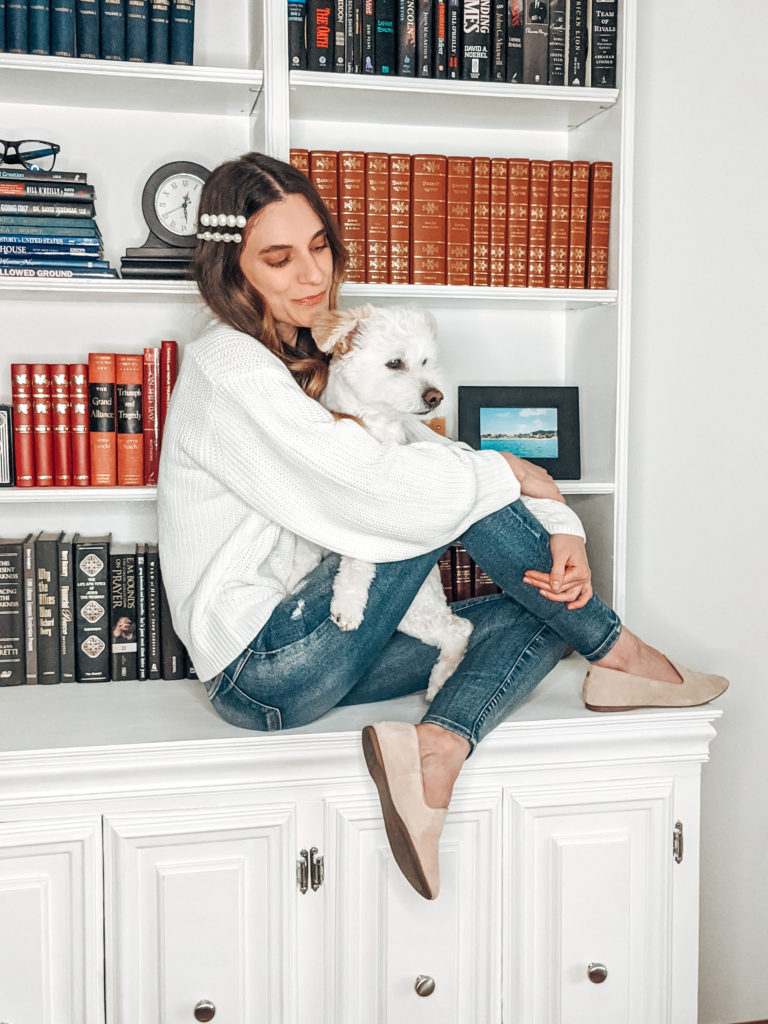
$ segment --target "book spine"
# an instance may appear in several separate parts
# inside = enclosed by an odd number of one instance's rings
[[[343,240],[348,254],[346,269],[346,278],[351,282],[366,282],[366,262],[365,258],[366,240],[365,201],[365,156],[364,152],[341,151],[338,155],[339,201],[339,223]]]
[[[161,570],[159,574],[161,667],[163,679],[173,679],[186,678],[186,654],[185,649],[174,629],[169,605]]]
[[[441,582],[447,603],[453,601],[453,582],[452,559],[452,552],[450,547],[440,557],[438,561],[438,567]]]
[[[75,57],[75,0],[52,0],[51,9],[51,52],[54,56],[67,57]]]
[[[147,679],[158,679],[162,677],[160,634],[160,570],[157,544],[150,543],[146,544],[146,609],[147,631],[146,645],[147,651]]]
[[[412,284],[446,284],[446,192],[447,158],[441,155],[415,155],[412,159],[412,189],[411,238]]]
[[[51,364],[50,369],[52,413],[53,448],[54,485],[66,487],[72,484],[71,418],[69,394],[69,370],[67,364]]]
[[[351,18],[351,0],[331,0],[331,18],[332,40],[331,53],[329,57],[329,66],[336,73],[346,73],[346,36],[347,14],[349,10]]]
[[[463,80],[488,81],[490,74],[491,18],[491,0],[463,0],[462,23],[462,76]]]
[[[167,64],[170,60],[170,0],[149,0],[149,62]]]
[[[84,364],[69,364],[69,395],[72,462],[72,482],[74,486],[90,486],[90,427],[89,404],[88,365]]]
[[[170,17],[170,65],[192,65],[194,50],[194,34],[195,0],[171,0]]]
[[[550,163],[550,179],[547,246],[547,286],[554,288],[568,288],[568,261],[571,184],[571,165],[569,161],[555,160]]]
[[[37,621],[35,540],[34,535],[29,534],[23,543],[24,571],[25,671],[25,678],[26,684],[31,685],[37,684],[38,680],[37,655]]]
[[[117,481],[116,466],[115,401],[115,355],[108,353],[92,353],[89,357],[88,383],[89,395],[90,467],[91,485],[96,486],[115,486]]]
[[[432,78],[433,52],[434,14],[432,0],[417,0],[416,16],[417,20],[417,52],[416,73],[417,77]]]
[[[508,0],[493,0],[491,35],[491,57],[490,78],[494,81],[506,82],[506,57],[507,41],[506,34],[507,6]]]
[[[0,180],[27,180],[33,172],[35,182],[60,182],[87,183],[87,174],[83,172],[43,171],[31,172],[25,168],[0,167]]]
[[[292,166],[299,170],[307,177],[309,177],[309,152],[307,149],[295,148],[290,149],[289,160]]]
[[[46,197],[90,200],[95,196],[94,186],[85,184],[59,183],[41,183],[19,180],[0,180],[0,196],[7,197],[12,196],[46,198]]]
[[[548,57],[548,85],[561,86],[565,84],[566,21],[566,0],[550,0],[550,19]]]
[[[118,486],[142,486],[144,481],[143,421],[142,416],[143,355],[117,354],[115,360],[116,436],[117,480]]]
[[[510,158],[508,169],[508,189],[507,210],[508,220],[507,243],[507,285],[511,287],[525,287],[528,282],[528,242],[530,186],[530,160],[523,158]]]
[[[11,405],[0,405],[0,487],[13,487],[16,483],[13,438],[13,414]]]
[[[411,188],[411,157],[406,154],[390,154],[389,162],[390,178],[390,257],[389,261],[391,283],[409,283],[410,277],[411,237],[410,228],[412,195]]]
[[[411,77],[415,76],[416,64],[416,0],[398,0],[398,37],[397,54],[398,60],[397,75]]]
[[[125,42],[126,60],[133,62],[147,62],[149,58],[149,0],[126,0],[125,21]]]
[[[110,580],[109,578],[111,677],[113,681],[137,679],[137,657],[138,645],[136,637],[136,578],[135,555],[127,552],[110,553]]]
[[[547,252],[547,237],[550,165],[548,161],[532,160],[531,165],[529,212],[528,287],[546,287]]]
[[[499,593],[502,591],[487,573],[478,565],[473,560],[472,565],[472,594],[475,597]]]
[[[100,30],[99,0],[75,0],[76,32],[76,51],[79,58],[99,59],[101,53]]]
[[[589,83],[592,87],[605,88],[616,88],[617,23],[618,18],[617,7],[617,0],[592,0],[590,76]]]
[[[307,66],[306,31],[306,0],[288,0],[287,4],[288,12],[288,37],[289,59],[289,70],[304,70]]]
[[[337,152],[325,150],[312,150],[310,154],[310,178],[332,216],[338,220],[339,208],[338,156]]]
[[[434,17],[434,57],[432,71],[432,76],[437,79],[446,79],[448,74],[447,47],[447,0],[435,0]]]
[[[526,0],[523,7],[524,12],[523,25],[523,83],[528,84],[537,84],[546,85],[548,81],[549,27],[549,8],[550,0]]]
[[[522,8],[523,0],[508,0],[507,8],[506,71],[506,82],[511,83],[522,83],[523,79],[523,13]]]
[[[60,627],[59,631],[60,677],[62,683],[71,683],[75,681],[75,643],[73,557],[72,535],[61,535],[58,544],[58,566]]]
[[[11,268],[28,267],[78,270],[92,268],[105,268],[108,264],[104,261],[90,261],[75,258],[67,259],[60,257],[56,259],[41,258],[37,257],[26,259],[0,258],[0,267]]]
[[[490,157],[474,157],[473,162],[473,217],[472,240],[472,286],[488,286],[490,281],[489,253],[490,249]]]
[[[35,543],[36,576],[37,630],[38,668],[38,684],[58,684],[60,680],[60,627],[58,561],[58,537],[49,535],[38,537]]]
[[[79,683],[109,681],[110,676],[109,619],[109,537],[79,540],[76,535],[74,543],[74,565],[76,624],[76,678]]]
[[[587,289],[607,288],[609,239],[610,233],[612,172],[612,164],[608,162],[594,162],[590,169],[590,196],[588,222],[587,265]]]
[[[345,59],[344,70],[347,73],[355,73],[354,56],[354,6],[355,0],[344,0],[344,55]],[[338,69],[338,52],[335,53],[337,71]]]
[[[117,276],[115,271],[110,271],[98,269],[70,269],[50,267],[0,267],[0,277],[19,278],[54,279],[74,279],[87,277],[108,278]]]
[[[450,285],[466,286],[471,285],[472,217],[473,204],[472,189],[472,160],[464,157],[448,157],[447,162],[446,199],[447,204],[446,211],[446,283]]]
[[[588,67],[587,63],[589,34],[588,29],[588,6],[589,0],[569,0],[566,21],[567,32],[566,43],[566,84],[570,86],[582,86],[586,85],[588,74]]]
[[[100,0],[100,22],[101,58],[107,60],[125,60],[125,0]]]
[[[590,166],[588,161],[574,161],[572,167],[571,205],[569,223],[568,288],[584,289],[586,283],[586,256]]]
[[[387,153],[365,153],[365,203],[366,280],[371,283],[389,283],[389,159]]]
[[[6,45],[7,51],[11,53],[29,53],[28,8],[28,0],[6,0],[5,11],[5,23]]]
[[[448,0],[447,9],[446,43],[447,57],[447,79],[461,79],[462,73],[461,46],[461,29],[462,23],[461,0]]]
[[[7,540],[0,540],[0,686],[24,685],[25,681],[24,570],[23,543],[19,541]]]
[[[34,440],[32,409],[32,378],[29,364],[12,364],[11,369],[14,436],[14,458],[16,473],[16,487],[32,487],[35,483]]]
[[[352,57],[353,61],[352,68],[352,72],[358,74],[362,72],[363,27],[364,4],[364,0],[353,0],[353,24]]]
[[[135,582],[137,665],[137,680],[143,680],[147,679],[147,616],[146,593],[146,546],[139,542],[136,553],[136,578]]]
[[[142,402],[143,455],[143,479],[145,485],[155,486],[157,482],[159,463],[160,438],[159,421],[159,383],[160,349],[153,347],[145,347],[143,353]]]
[[[503,287],[506,283],[507,217],[508,166],[506,158],[492,158],[490,170],[490,211],[489,244],[490,261],[489,270],[489,282],[490,286]]]
[[[307,0],[307,68],[311,71],[324,71],[329,72],[333,70],[334,50],[334,10],[329,0]]]
[[[375,35],[374,44],[374,59],[375,73],[383,75],[395,75],[397,66],[396,51],[395,16],[395,0],[374,0]]]
[[[162,444],[162,440],[164,425],[173,389],[175,385],[178,369],[178,343],[174,340],[162,340],[160,351],[160,375],[159,428],[160,447]]]
[[[54,483],[54,468],[51,401],[51,385],[48,364],[31,364],[32,384],[32,412],[35,454],[35,486],[40,487],[51,487]]]
[[[28,9],[28,37],[29,53],[39,55],[48,55],[51,51],[51,17],[50,0],[29,0]]]
[[[93,202],[88,202],[80,204],[71,202],[58,204],[54,202],[48,202],[31,199],[27,200],[19,199],[0,199],[0,214],[22,216],[89,218],[93,218],[94,214]]]
[[[0,0],[0,52],[4,52],[6,48],[5,14],[5,6],[6,0]]]
[[[454,601],[467,600],[473,596],[472,591],[473,565],[472,560],[465,548],[460,544],[455,544],[454,549]]]

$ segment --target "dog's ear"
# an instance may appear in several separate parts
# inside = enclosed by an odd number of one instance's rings
[[[332,352],[336,355],[344,355],[351,347],[354,334],[360,322],[370,316],[373,307],[368,304],[347,309],[324,312],[317,317],[312,326],[312,334],[319,349],[324,352]]]

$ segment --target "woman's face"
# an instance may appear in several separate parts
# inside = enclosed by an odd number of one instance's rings
[[[318,314],[328,309],[333,272],[333,257],[322,222],[303,196],[293,194],[270,204],[254,217],[240,255],[240,267],[245,277],[262,296],[278,324],[284,328],[310,327]]]

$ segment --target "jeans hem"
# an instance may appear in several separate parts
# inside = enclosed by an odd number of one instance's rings
[[[470,751],[468,755],[472,753],[477,744],[477,742],[470,731],[458,723],[438,715],[434,715],[428,712],[420,721],[423,723],[435,724],[462,737],[470,743]]]
[[[606,638],[598,647],[595,651],[583,655],[587,661],[592,662],[597,661],[606,656],[616,643],[619,637],[622,627],[621,622],[617,619],[614,625]]]

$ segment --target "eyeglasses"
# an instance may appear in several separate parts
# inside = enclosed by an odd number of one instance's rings
[[[32,171],[49,171],[53,169],[57,155],[61,148],[58,144],[37,140],[24,140],[10,141],[0,139],[0,166],[4,164],[19,164]]]

